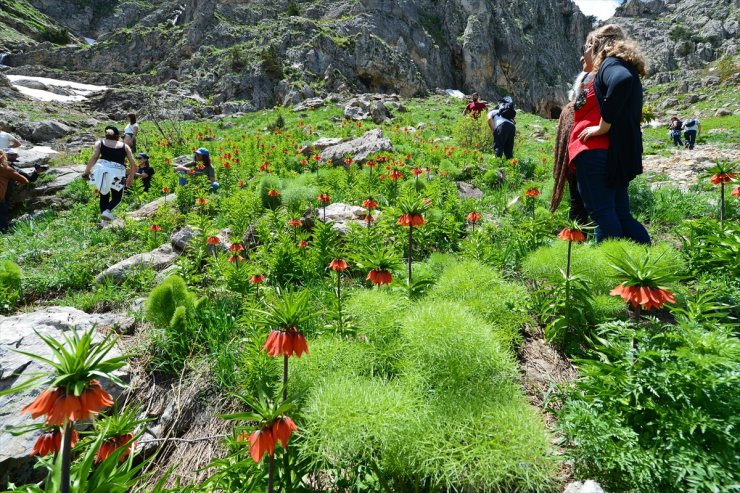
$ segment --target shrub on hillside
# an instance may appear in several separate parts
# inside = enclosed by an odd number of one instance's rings
[[[486,150],[491,148],[493,143],[493,136],[487,122],[486,115],[482,113],[479,118],[465,117],[460,118],[453,129],[453,140],[461,147],[472,149]]]
[[[14,310],[20,297],[21,281],[21,270],[18,265],[8,260],[0,261],[0,313],[8,313]]]
[[[740,423],[740,382],[736,365],[740,358],[740,344],[727,328],[717,325],[710,329],[687,323],[661,326],[657,322],[636,326],[619,321],[601,326],[599,342],[589,358],[578,361],[579,379],[567,392],[559,421],[566,443],[572,444],[567,453],[574,461],[576,476],[596,478],[608,491],[652,493],[669,491],[698,492],[731,491],[738,480],[737,453],[740,442],[737,428]]]
[[[166,328],[180,323],[184,323],[184,319],[193,308],[195,299],[195,295],[189,291],[185,281],[180,277],[175,275],[167,278],[152,290],[148,298],[145,303],[145,318],[157,328]]]

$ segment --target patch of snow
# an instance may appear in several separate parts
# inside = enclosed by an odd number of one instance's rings
[[[446,89],[445,91],[448,96],[457,97],[455,98],[464,99],[466,95],[462,92],[458,90],[452,89]]]
[[[107,90],[107,86],[102,86],[78,83],[69,81],[42,77],[37,77],[21,75],[7,75],[8,79],[22,94],[44,101],[54,101],[63,102],[82,101],[95,92],[101,92]],[[72,91],[75,95],[63,95],[39,89],[35,89],[13,84],[17,80],[27,80],[36,81],[48,86],[63,87]]]
[[[92,45],[96,43],[96,40],[92,38],[86,37],[83,38],[87,44]]]

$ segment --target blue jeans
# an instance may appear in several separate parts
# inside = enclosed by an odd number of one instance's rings
[[[687,145],[689,149],[693,149],[695,144],[697,132],[696,130],[687,130],[684,132],[684,136],[686,141],[686,145]]]
[[[681,140],[681,134],[680,130],[676,130],[678,131],[671,131],[672,139],[673,137],[673,142],[674,146],[678,146],[683,147],[683,143]]]
[[[644,226],[634,219],[630,212],[628,187],[610,188],[606,184],[607,150],[593,150],[580,153],[575,160],[578,189],[584,202],[586,209],[597,226],[595,231],[597,243],[607,239],[624,238],[643,244],[650,244],[650,237]]]

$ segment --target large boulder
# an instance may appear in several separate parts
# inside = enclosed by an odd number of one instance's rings
[[[18,126],[17,130],[19,135],[23,138],[36,143],[47,142],[72,134],[74,131],[69,125],[55,120],[48,120],[37,122],[29,122]]]
[[[22,148],[18,149],[18,161],[13,164],[21,168],[30,168],[37,164],[42,165],[46,165],[57,152],[50,147],[46,146],[36,146],[29,148]]]
[[[334,229],[338,232],[342,234],[346,233],[351,223],[365,226],[365,224],[363,220],[368,212],[362,207],[337,202],[329,205],[325,209],[321,208],[317,209],[316,212],[320,220],[331,223]]]
[[[143,269],[152,269],[156,271],[162,270],[168,267],[176,260],[179,255],[173,248],[171,244],[167,243],[149,252],[134,255],[115,264],[109,267],[96,276],[96,282],[101,283],[107,280],[117,283],[123,282],[130,276]]]
[[[147,219],[154,215],[162,206],[168,204],[173,205],[176,197],[176,194],[168,194],[144,205],[137,210],[127,213],[125,217],[135,220],[140,220]]]
[[[345,155],[350,155],[355,163],[364,163],[371,156],[380,152],[393,152],[393,147],[390,140],[382,136],[382,130],[378,128],[366,132],[363,136],[328,147],[321,152],[321,159],[336,165],[340,165],[344,163]]]
[[[43,310],[6,317],[0,317],[0,391],[19,385],[39,373],[50,373],[51,368],[47,365],[18,352],[21,351],[47,358],[52,356],[50,349],[39,337],[37,333],[62,342],[64,334],[74,329],[85,331],[94,327],[100,330],[114,329],[118,326],[130,323],[126,318],[115,314],[88,314],[72,307],[48,307]],[[21,414],[20,410],[32,401],[44,388],[40,387],[0,397],[0,473],[0,479],[7,477],[19,484],[35,479],[32,464],[36,461],[29,456],[39,432],[35,431],[17,436],[10,432],[15,428],[27,426],[39,420],[32,420],[29,414]],[[115,398],[120,394],[120,388],[107,381],[100,382]],[[129,375],[125,370],[116,374],[127,382]],[[115,348],[109,353],[110,357],[121,356],[119,349]]]

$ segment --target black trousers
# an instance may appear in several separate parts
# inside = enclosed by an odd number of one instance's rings
[[[111,189],[109,194],[104,195],[100,193],[100,209],[101,213],[107,210],[111,211],[121,202],[123,195],[124,190],[123,187],[120,191],[116,191]]]
[[[510,122],[503,122],[494,130],[494,153],[496,157],[500,157],[503,155],[508,159],[513,158],[514,141],[516,132],[515,125]]]

